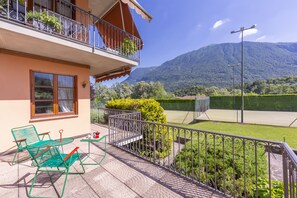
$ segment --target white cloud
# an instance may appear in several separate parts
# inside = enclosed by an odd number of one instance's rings
[[[222,19],[217,21],[216,21],[213,26],[212,29],[217,29],[218,28],[227,22],[231,20],[227,19]]]
[[[243,38],[244,37],[255,34],[259,31],[256,29],[247,29],[249,30],[245,30],[243,34]],[[240,37],[242,36],[240,32],[239,38],[242,38]]]
[[[223,20],[219,20],[215,22],[213,26],[213,29],[215,29],[221,26],[222,24],[223,26]]]
[[[260,41],[266,39],[266,35],[264,35],[256,39],[256,41]]]

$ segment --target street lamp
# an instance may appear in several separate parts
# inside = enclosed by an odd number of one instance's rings
[[[228,67],[232,67],[233,71],[233,87],[232,85],[233,91],[233,95],[232,93],[233,97],[233,107],[235,111],[235,91],[234,93],[235,89],[235,82],[234,84],[235,80],[235,68],[236,66],[240,66],[239,62],[238,64],[232,65],[228,64]],[[236,109],[237,115],[237,119],[236,117],[238,123],[238,112]]]
[[[242,27],[238,30],[236,31],[231,31],[231,35],[232,34],[240,32],[241,34],[241,123],[244,123],[243,119],[244,103],[244,91],[243,93],[244,85],[244,64],[243,47],[243,35],[244,31],[251,29],[257,28],[256,27],[256,25],[252,25],[252,26],[248,28]]]

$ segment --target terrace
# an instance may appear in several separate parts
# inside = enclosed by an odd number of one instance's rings
[[[66,188],[66,197],[80,196],[95,197],[205,197],[280,197],[279,191],[285,197],[297,197],[296,182],[297,159],[293,150],[285,143],[264,140],[213,132],[142,121],[140,113],[136,112],[108,110],[104,112],[109,115],[108,120],[108,126],[92,125],[92,131],[100,131],[109,137],[109,144],[107,148],[107,157],[100,166],[86,166],[86,173],[82,175],[69,176],[69,182]],[[0,196],[13,196],[26,197],[28,192],[35,168],[30,166],[31,162],[23,162],[14,167],[7,164],[13,158],[13,153],[1,156],[1,171]],[[37,195],[58,196],[64,180],[56,175],[52,175],[51,179],[53,186],[46,175],[36,182],[36,191]],[[98,160],[102,159],[104,147],[102,143],[94,143],[92,147],[92,153]],[[67,145],[66,149],[70,150],[79,145],[82,152],[87,153],[87,147],[77,138],[72,145]]]
[[[197,183],[179,176],[163,168],[126,152],[112,145],[108,145],[107,150],[107,156],[100,166],[85,166],[87,172],[82,175],[69,175],[64,197],[155,197],[219,197],[223,195],[210,189],[204,187]],[[0,167],[0,197],[27,197],[28,193],[36,168],[31,166],[31,161],[27,161],[11,167],[7,162],[13,158],[13,153],[1,156]],[[58,197],[64,181],[65,176],[55,175],[51,177],[53,185],[46,175],[39,175],[40,179],[36,181],[36,187],[33,191],[36,196]],[[101,160],[104,153],[102,143],[97,143],[92,145],[91,150],[96,159]],[[80,146],[80,152],[87,152],[87,144],[79,142],[80,138],[78,138],[70,145],[65,146],[65,150],[71,150],[76,146]],[[97,125],[92,125],[92,131],[101,131],[102,135],[108,135],[108,129]],[[27,157],[25,152],[20,158]]]

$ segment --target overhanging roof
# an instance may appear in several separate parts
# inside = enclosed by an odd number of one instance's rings
[[[113,79],[116,78],[123,77],[121,76],[129,75],[131,72],[131,67],[124,67],[124,68],[106,73],[95,76],[96,82],[100,82]]]
[[[113,6],[120,1],[124,3],[129,5],[130,8],[135,10],[136,12],[137,13],[142,16],[145,20],[149,21],[153,18],[152,17],[137,1],[138,0],[89,0],[89,3],[92,14],[93,14],[101,18],[102,17],[111,9],[112,9]]]
[[[138,0],[121,0],[123,3],[128,4],[130,8],[135,10],[137,14],[141,15],[143,19],[147,20],[149,22],[151,21],[152,17],[137,1]]]
[[[140,35],[135,24],[127,4],[125,4],[119,1],[119,2],[114,5],[102,18],[103,20],[107,21],[112,24],[121,29],[131,34],[140,39],[141,39]],[[103,27],[99,27],[99,31],[102,32],[106,31],[103,25]],[[112,32],[109,33],[110,37],[114,36],[113,35]],[[113,39],[111,38],[105,38],[108,40]],[[114,30],[109,30],[112,31],[116,31]]]

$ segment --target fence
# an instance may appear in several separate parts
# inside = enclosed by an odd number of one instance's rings
[[[245,106],[245,110],[271,111],[297,111],[297,95],[266,95],[260,96],[262,95],[258,96],[244,96]],[[210,99],[210,108],[213,109],[240,109],[241,107],[241,100],[240,96],[211,96]]]
[[[293,111],[291,112],[297,111],[297,95],[259,95],[257,96],[244,96],[245,104],[245,110],[271,111]],[[241,107],[241,96],[210,96],[209,107],[211,109],[231,109],[229,110],[235,109],[239,110]],[[161,100],[157,100],[165,110],[193,111],[197,112],[196,107],[197,109],[197,97],[196,100],[187,99]],[[207,97],[204,99],[198,96],[198,100],[204,101],[207,106]]]
[[[157,102],[159,102],[163,109],[168,110],[186,111],[195,111],[195,100],[187,99],[170,99],[166,100],[157,100]]]
[[[197,96],[195,99],[195,118],[199,117],[201,115],[207,111],[210,107],[210,97],[202,96]]]
[[[278,164],[281,164],[282,157],[281,156],[281,143],[277,142],[226,134],[180,127],[164,124],[155,123],[134,119],[120,115],[109,116],[110,143],[138,156],[178,174],[210,187],[225,194],[235,197],[264,197],[263,192],[269,193],[265,196],[272,197],[278,192],[283,192],[282,181],[283,175],[274,170],[279,169]],[[296,180],[290,182],[290,186],[296,185]],[[287,178],[285,177],[284,185],[286,185]],[[291,159],[292,155],[286,158]]]
[[[111,115],[124,115],[135,112],[136,111],[128,110],[113,109],[103,108],[92,108],[91,111],[91,123],[106,124],[108,124],[108,117]],[[136,117],[131,117],[131,119],[134,118]]]
[[[290,197],[294,198],[297,197],[297,159],[296,155],[292,150],[286,143],[282,143],[281,147],[282,147],[283,162],[283,166],[284,184],[284,191],[285,197]]]

